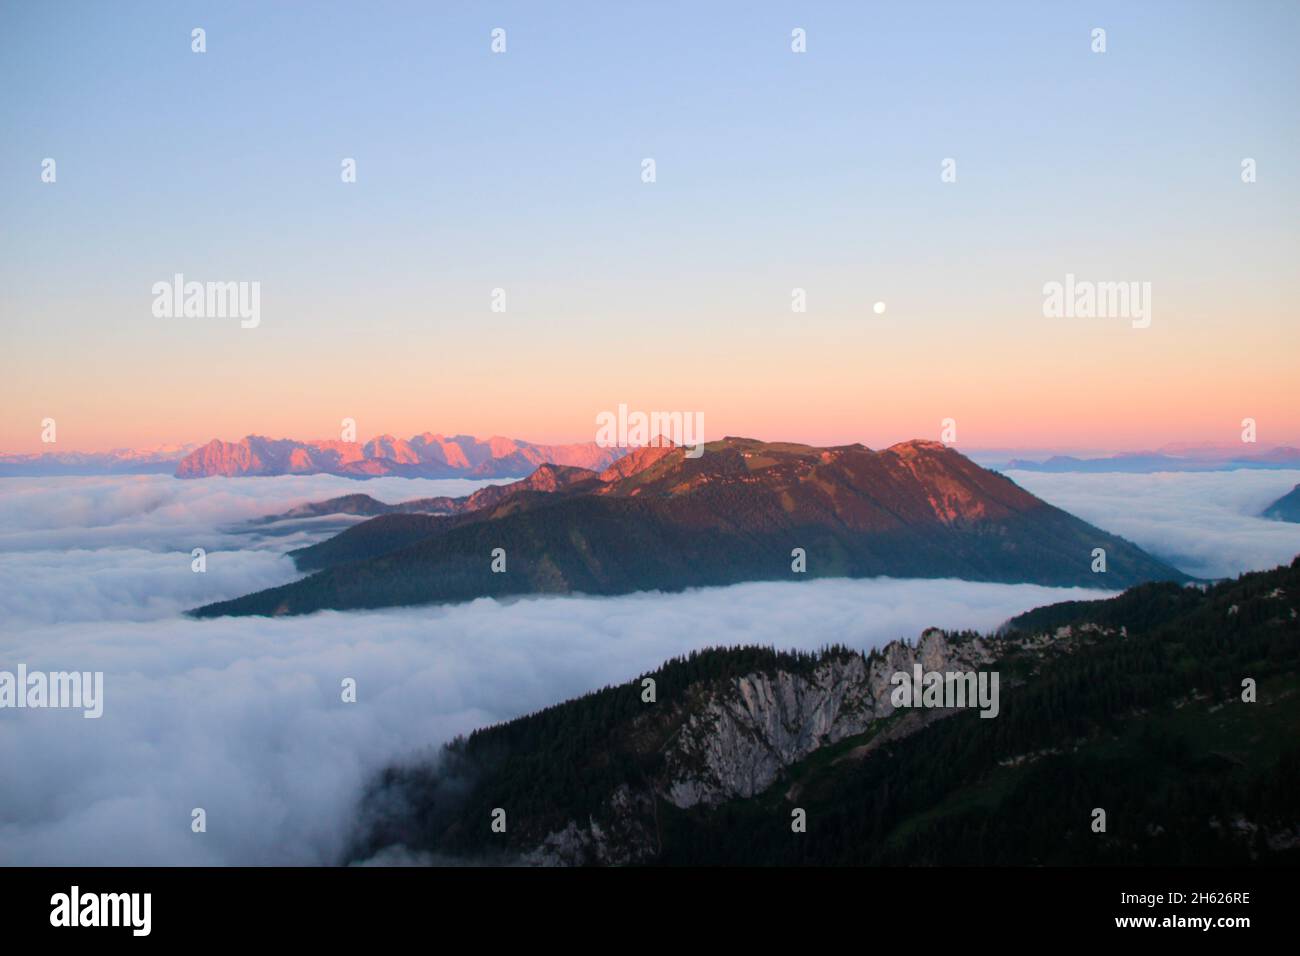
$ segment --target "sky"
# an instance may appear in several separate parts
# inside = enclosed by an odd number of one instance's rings
[[[1233,443],[1250,416],[1262,445],[1300,439],[1297,126],[1300,5],[1291,2],[969,3],[94,3],[0,3],[0,452],[92,450],[245,436],[337,438],[342,418],[355,419],[359,438],[433,431],[556,441],[592,441],[597,413],[618,408],[703,412],[706,434],[880,446],[957,426],[957,446],[1143,449],[1178,441]],[[248,329],[231,317],[155,317],[153,285],[180,273],[190,281],[260,282],[260,324]],[[1078,279],[1151,283],[1150,327],[1120,317],[1044,317],[1044,283]],[[57,421],[58,448],[41,443],[43,419]],[[807,53],[791,52],[792,29],[806,30]],[[491,52],[492,29],[506,30],[506,53]],[[191,52],[193,28],[206,30],[206,53]],[[341,181],[343,159],[356,159],[356,183]],[[1256,182],[1242,183],[1242,159],[1256,160]],[[794,288],[806,290],[807,312],[791,311]],[[56,160],[56,182],[41,182],[44,159]],[[493,289],[505,289],[506,312],[491,311]],[[1106,52],[1091,51],[1096,27],[1106,29]],[[956,159],[956,182],[940,180],[946,158]],[[642,182],[643,159],[655,160],[655,182]]]

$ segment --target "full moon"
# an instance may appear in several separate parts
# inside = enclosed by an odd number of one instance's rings
[[[886,309],[886,303],[879,301],[874,304],[873,308],[874,314],[880,315],[884,313]]]

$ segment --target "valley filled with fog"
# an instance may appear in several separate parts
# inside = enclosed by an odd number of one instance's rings
[[[192,480],[145,476],[0,480],[0,669],[104,671],[103,717],[89,721],[77,710],[0,711],[0,864],[325,864],[337,862],[347,840],[358,795],[369,775],[392,761],[420,755],[453,736],[634,676],[695,647],[742,644],[811,649],[836,642],[863,649],[918,635],[925,627],[989,629],[1030,607],[1103,592],[942,580],[813,580],[608,598],[554,597],[369,612],[325,612],[302,617],[189,620],[183,610],[298,578],[286,551],[321,540],[357,519],[330,517],[255,528],[246,522],[305,502],[361,491],[387,502],[437,495],[465,495],[489,482],[384,478],[362,483],[325,476]],[[1025,489],[1201,577],[1220,577],[1288,562],[1300,549],[1300,526],[1254,517],[1300,480],[1300,471],[1237,471],[1153,475],[1009,473]],[[190,832],[191,811],[200,806],[207,813],[207,833]],[[339,687],[345,678],[356,679],[358,702],[342,703]],[[195,547],[206,551],[206,572],[190,570]]]

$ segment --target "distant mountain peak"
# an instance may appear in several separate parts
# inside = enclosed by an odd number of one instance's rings
[[[426,432],[405,440],[384,433],[363,443],[326,440],[273,439],[252,434],[235,443],[215,439],[187,454],[177,465],[175,475],[182,478],[264,476],[291,474],[330,474],[354,478],[386,476],[436,478],[499,478],[532,474],[539,465],[551,464],[602,471],[623,456],[625,449],[600,447],[594,442],[560,445],[545,445],[499,436],[483,439],[460,435],[449,438]]]

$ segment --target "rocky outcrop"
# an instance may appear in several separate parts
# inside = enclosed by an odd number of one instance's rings
[[[547,835],[537,847],[521,856],[522,863],[538,866],[612,865],[626,865],[641,862],[652,857],[657,848],[657,838],[653,828],[653,804],[651,796],[643,791],[635,792],[626,786],[620,786],[611,797],[603,823],[591,816],[582,826],[571,820],[564,829]]]
[[[761,794],[780,779],[785,770],[820,749],[868,732],[876,722],[894,714],[891,677],[898,672],[911,673],[918,662],[925,671],[974,671],[992,664],[999,650],[984,638],[955,639],[938,629],[928,629],[914,645],[896,641],[869,658],[856,653],[827,655],[808,673],[778,670],[745,674],[709,691],[697,693],[667,716],[647,718],[679,725],[663,747],[665,772],[652,791],[620,786],[610,797],[602,813],[549,833],[521,858],[534,865],[628,864],[653,858],[657,850],[656,797],[679,807],[712,806]],[[930,721],[957,711],[932,711],[899,727],[893,738],[914,732]]]
[[[736,679],[688,717],[665,754],[670,776],[663,795],[676,806],[713,805],[732,799],[750,797],[770,787],[787,767],[809,756],[815,750],[865,732],[874,721],[893,714],[891,677],[898,672],[910,673],[918,661],[926,671],[975,670],[993,659],[980,638],[953,645],[941,630],[926,630],[915,647],[895,641],[870,663],[860,655],[826,659],[807,676],[781,671],[771,674],[752,674]]]

